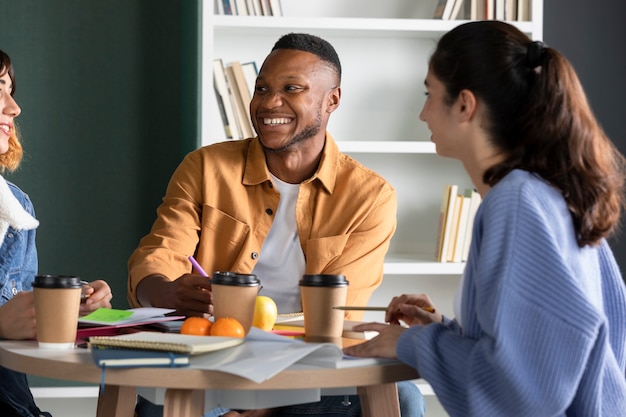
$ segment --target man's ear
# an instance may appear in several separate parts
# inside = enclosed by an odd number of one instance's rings
[[[328,99],[328,105],[327,112],[330,113],[334,111],[338,108],[340,102],[341,94],[341,87],[335,87],[329,92]]]
[[[463,89],[459,94],[457,102],[461,121],[470,121],[475,115],[477,107],[477,102],[476,97],[469,89]]]

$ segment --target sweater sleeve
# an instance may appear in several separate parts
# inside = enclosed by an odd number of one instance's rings
[[[601,314],[590,305],[576,282],[576,274],[567,262],[568,256],[579,256],[568,211],[559,195],[546,186],[539,191],[531,186],[492,188],[480,208],[476,220],[464,286],[462,333],[451,331],[449,326],[439,324],[411,327],[400,338],[397,349],[398,357],[418,370],[419,374],[428,381],[451,416],[541,415],[557,415],[564,413],[574,396],[601,324]],[[585,312],[583,321],[580,312]]]

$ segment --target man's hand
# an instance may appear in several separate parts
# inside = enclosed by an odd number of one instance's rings
[[[143,306],[148,306],[175,309],[178,314],[189,316],[207,316],[211,315],[213,309],[211,287],[209,278],[196,274],[185,274],[174,280],[170,281],[167,277],[160,275],[151,275],[143,279],[139,284],[137,288],[138,299]]]

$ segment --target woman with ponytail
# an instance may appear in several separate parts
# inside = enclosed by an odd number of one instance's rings
[[[415,368],[430,383],[449,416],[622,416],[626,411],[626,293],[624,282],[606,238],[616,231],[624,202],[625,160],[600,127],[591,110],[575,71],[562,53],[540,42],[533,41],[509,23],[483,20],[460,25],[441,38],[431,59],[425,83],[428,97],[420,116],[428,125],[439,155],[460,160],[483,199],[475,219],[470,253],[455,301],[453,320],[423,307],[434,307],[428,295],[401,295],[390,301],[385,323],[362,324],[358,329],[379,331],[379,335],[366,343],[345,349],[350,355],[396,357]]]

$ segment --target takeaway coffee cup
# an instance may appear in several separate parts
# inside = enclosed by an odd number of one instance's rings
[[[70,349],[74,347],[76,337],[82,284],[80,277],[63,275],[37,275],[33,283],[33,288],[36,322],[37,338],[40,348]]]
[[[305,341],[310,342],[331,342],[341,346],[341,338],[343,331],[344,312],[333,308],[345,305],[348,287],[349,283],[344,275],[320,274],[303,275],[299,283],[301,292],[304,319]]]
[[[211,278],[211,288],[213,296],[213,314],[216,320],[223,317],[231,317],[237,319],[242,325],[246,334],[248,334],[253,322],[256,297],[257,296],[260,283],[259,279],[253,274],[242,274],[231,272],[224,272],[216,271]]]

